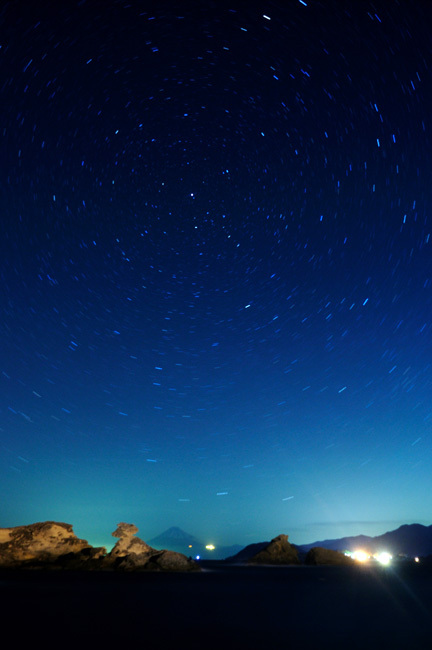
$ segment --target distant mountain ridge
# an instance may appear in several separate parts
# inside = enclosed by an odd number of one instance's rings
[[[322,540],[303,545],[293,545],[298,551],[301,558],[313,547],[321,547],[332,550],[339,551],[363,549],[373,553],[381,551],[387,551],[394,555],[406,555],[410,557],[421,556],[432,556],[432,525],[426,526],[419,524],[405,524],[396,529],[374,537],[365,535],[361,535],[332,539]],[[245,547],[241,545],[223,546],[218,546],[213,550],[206,549],[206,543],[177,527],[172,527],[148,541],[152,547],[173,550],[194,557],[199,555],[201,559],[229,560],[231,562],[240,562],[245,561],[266,546],[270,542],[258,542]]]
[[[306,552],[312,548],[318,546],[329,549],[343,551],[348,550],[353,551],[357,549],[362,548],[371,552],[378,552],[384,550],[396,555],[400,554],[407,555],[411,557],[418,556],[426,556],[432,554],[432,525],[426,526],[419,524],[405,524],[396,529],[374,537],[362,535],[317,541],[309,544],[298,546],[301,551]]]
[[[213,559],[221,560],[231,555],[235,554],[243,548],[241,545],[223,546],[216,546],[213,551],[206,548],[207,543],[197,539],[196,537],[184,531],[180,528],[175,526],[169,528],[157,536],[148,541],[152,547],[166,549],[182,553],[195,558],[198,556],[202,559]]]
[[[149,543],[157,546],[166,543],[167,541],[173,543],[192,545],[196,544],[200,544],[199,540],[192,535],[184,531],[178,527],[170,527],[159,535],[151,539]]]

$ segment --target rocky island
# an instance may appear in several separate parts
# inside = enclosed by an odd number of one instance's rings
[[[248,559],[249,564],[282,565],[299,564],[298,550],[288,542],[288,535],[281,534],[270,541],[271,542],[257,553]]]

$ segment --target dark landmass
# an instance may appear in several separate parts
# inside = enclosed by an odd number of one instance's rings
[[[400,555],[406,555],[410,557],[419,556],[426,556],[432,554],[432,526],[424,526],[420,524],[412,524],[410,525],[403,525],[396,530],[390,531],[378,536],[372,537],[361,535],[336,539],[330,539],[314,542],[310,544],[298,546],[301,551],[306,552],[312,548],[318,546],[333,550],[345,551],[346,550],[353,551],[359,548],[363,548],[372,553],[379,552],[385,550],[395,556]]]
[[[424,559],[428,556],[432,556],[432,526],[424,526],[420,524],[412,524],[410,525],[403,525],[396,530],[387,532],[379,536],[373,537],[364,535],[317,541],[309,544],[301,545],[290,544],[297,550],[300,563],[305,563],[308,552],[317,547],[324,549],[343,552],[364,549],[372,554],[387,551],[397,558],[409,558],[419,557]],[[255,555],[271,543],[267,541],[250,544],[234,555],[226,558],[226,562],[237,563],[247,562]]]

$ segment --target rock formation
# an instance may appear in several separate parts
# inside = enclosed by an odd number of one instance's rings
[[[74,534],[72,525],[64,523],[48,521],[24,526],[0,529],[0,567],[7,567],[26,566],[52,564],[67,556],[76,559],[80,557],[85,562],[91,559],[96,559],[106,554],[105,548],[94,548],[85,540],[80,539]]]
[[[179,553],[167,550],[157,551],[153,549],[152,553],[145,556],[132,553],[119,558],[114,562],[113,569],[127,572],[140,571],[187,571],[200,570],[200,567],[194,561]],[[109,561],[109,555],[106,560]]]
[[[167,571],[187,571],[199,569],[199,566],[194,561],[182,554],[174,551],[164,550],[156,553],[149,559],[148,570]]]
[[[131,524],[124,523],[120,523],[112,535],[119,538],[118,541],[106,558],[105,564],[121,571],[187,571],[199,569],[197,564],[180,553],[164,550],[159,551],[151,547],[138,537],[134,537],[138,531],[137,527]]]
[[[113,537],[119,538],[118,541],[110,552],[110,557],[123,557],[132,553],[139,555],[147,555],[155,551],[154,549],[139,538],[135,536],[139,529],[134,524],[118,523],[117,529],[112,534]]]
[[[288,535],[281,534],[272,540],[267,546],[251,557],[248,561],[249,563],[258,564],[282,565],[293,564],[299,564],[298,552],[297,549],[288,542]]]
[[[113,548],[106,558],[105,563],[106,567],[129,571],[140,569],[142,570],[148,562],[152,554],[157,552],[142,540],[135,536],[139,529],[134,525],[122,522],[118,524],[117,528],[111,535],[118,538],[118,540]]]
[[[197,564],[182,554],[164,550],[157,551],[135,536],[139,529],[132,524],[120,523],[112,535],[119,538],[111,552],[107,554],[105,547],[94,548],[85,540],[79,539],[73,532],[72,525],[63,523],[49,521],[10,528],[0,528],[0,568],[53,569],[110,571],[184,571],[201,570]]]
[[[305,564],[310,565],[353,565],[355,561],[341,552],[320,547],[315,547],[309,550],[305,558]]]

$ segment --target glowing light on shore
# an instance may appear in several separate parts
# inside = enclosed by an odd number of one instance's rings
[[[381,564],[384,565],[388,565],[390,564],[392,559],[392,555],[390,553],[386,552],[382,552],[375,555],[374,554],[374,558]]]
[[[370,555],[366,552],[362,550],[357,550],[353,552],[352,557],[355,560],[359,562],[365,562],[370,559]]]

